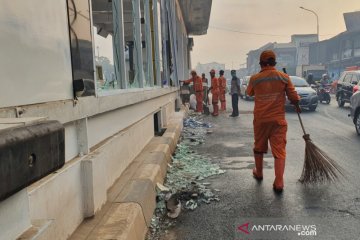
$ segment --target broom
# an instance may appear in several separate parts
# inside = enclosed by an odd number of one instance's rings
[[[303,136],[306,145],[305,150],[305,156],[302,174],[299,180],[301,183],[306,185],[311,184],[317,184],[329,182],[335,182],[340,176],[344,176],[344,172],[343,168],[339,166],[336,162],[323,151],[316,146],[310,138],[310,135],[306,133],[304,125],[301,117],[299,112],[297,112],[300,124],[304,134]],[[287,69],[283,68],[285,74]]]
[[[323,151],[316,146],[310,138],[310,135],[306,133],[300,114],[301,113],[297,113],[304,135],[303,136],[306,145],[305,150],[305,157],[304,161],[303,170],[299,181],[304,184],[316,184],[330,182],[335,182],[340,176],[344,176],[344,169],[340,166],[330,157]]]

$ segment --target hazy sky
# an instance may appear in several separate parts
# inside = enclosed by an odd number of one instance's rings
[[[360,0],[250,0],[213,0],[210,21],[210,25],[207,35],[194,37],[195,43],[194,49],[192,53],[192,64],[194,68],[198,62],[205,63],[215,61],[221,63],[225,63],[227,68],[238,68],[240,64],[246,63],[246,54],[251,50],[256,49],[269,42],[290,42],[290,36],[293,34],[307,34],[316,33],[316,19],[315,15],[299,8],[301,6],[311,9],[318,13],[319,17],[320,33],[320,39],[327,39],[345,30],[346,29],[343,17],[344,12],[360,11]],[[282,36],[267,36],[244,34],[217,29],[222,28],[238,31]]]

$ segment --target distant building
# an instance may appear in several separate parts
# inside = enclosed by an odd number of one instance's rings
[[[309,65],[310,44],[318,42],[318,38],[317,34],[297,34],[291,36],[291,42],[295,44],[297,51],[296,56],[297,66],[305,65]]]
[[[210,62],[212,63],[208,63],[204,64],[198,63],[195,69],[200,76],[203,73],[205,73],[208,78],[209,76],[209,74],[212,69],[214,69],[216,71],[217,75],[220,70],[225,70],[225,64],[223,64],[215,62]]]
[[[296,70],[296,47],[294,43],[279,43],[273,42],[275,43],[269,43],[258,49],[249,52],[247,61],[248,63],[248,75],[254,74],[260,71],[259,58],[262,51],[267,50],[272,50],[276,53],[277,57],[277,69],[281,70],[282,68],[286,68],[289,74],[294,75]]]
[[[262,51],[267,50],[273,50],[274,43],[269,43],[255,50],[251,50],[247,55],[248,55],[247,60],[247,75],[251,75],[256,73],[260,71],[259,60],[260,55]]]
[[[271,42],[263,46],[258,49],[250,51],[248,54],[247,63],[248,75],[251,75],[260,71],[259,58],[262,51],[267,50],[272,50],[276,53],[277,57],[277,69],[282,71],[282,68],[286,68],[287,72],[291,75],[296,75],[296,67],[299,65],[305,65],[309,64],[309,44],[317,41],[317,34],[297,34],[291,36],[291,43],[281,43]]]
[[[242,68],[238,69],[233,69],[236,70],[237,77],[240,78],[240,79],[245,77],[246,75],[247,77],[247,68]],[[224,75],[226,79],[230,80],[232,78],[231,74],[231,70],[234,70],[232,69],[225,69],[225,71]]]
[[[310,47],[310,64],[322,64],[326,66],[329,74],[333,79],[337,79],[344,70],[348,67],[356,66],[360,66],[360,11],[356,12],[350,13],[345,13],[344,16],[345,22],[348,30],[330,39],[311,44]]]

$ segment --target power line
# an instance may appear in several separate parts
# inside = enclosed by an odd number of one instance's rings
[[[261,33],[249,32],[236,30],[232,29],[224,28],[225,27],[210,26],[210,28],[215,29],[226,31],[238,33],[243,34],[253,35],[264,36],[273,36],[284,37],[288,37],[288,35],[269,34]]]
[[[267,36],[284,37],[290,37],[290,35],[273,34],[261,33],[252,32],[240,31],[235,29],[223,28],[225,27],[210,26],[210,28],[224,31],[233,32],[237,33],[250,35],[263,36]],[[322,36],[333,36],[338,34],[322,34],[324,35],[319,35]]]

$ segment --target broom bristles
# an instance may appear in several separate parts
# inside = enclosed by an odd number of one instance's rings
[[[304,138],[306,143],[305,154],[305,159],[302,174],[299,181],[304,184],[317,184],[336,181],[340,176],[344,176],[344,172],[343,168],[339,166],[336,162],[323,151],[316,146],[312,141],[309,135],[305,135]]]

